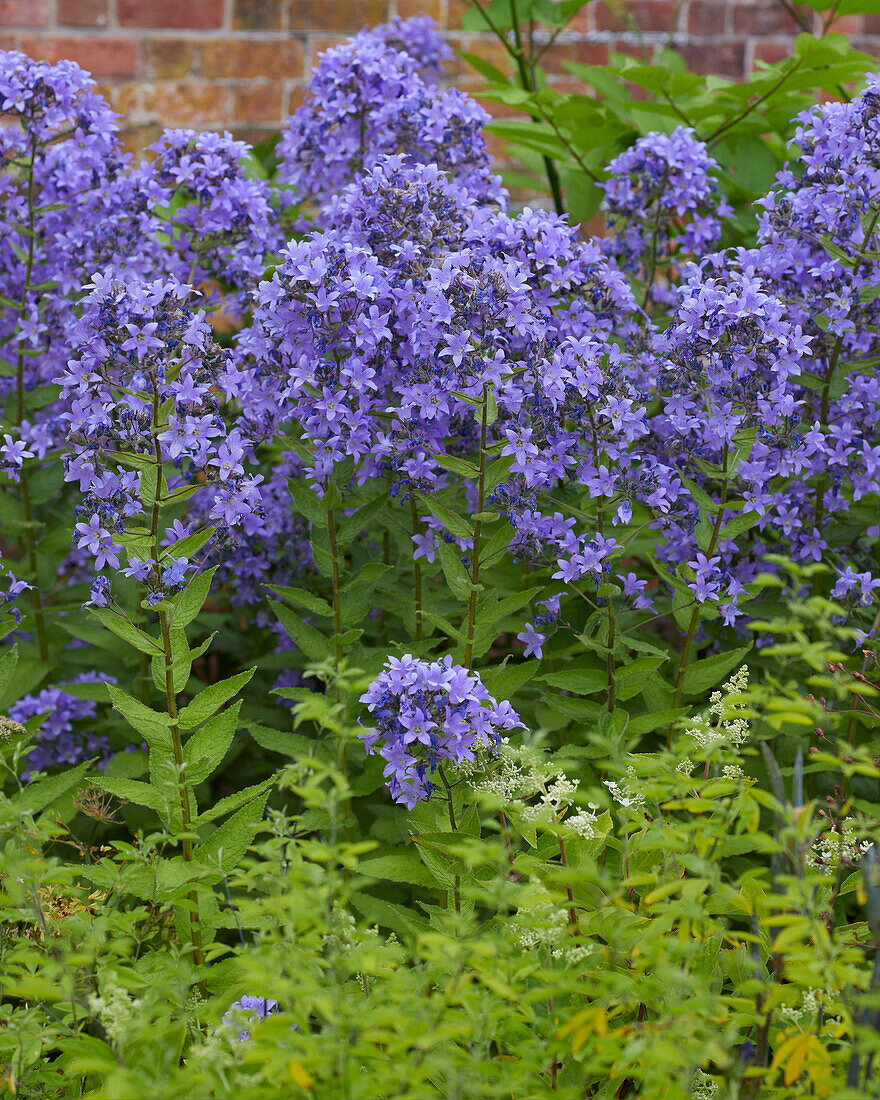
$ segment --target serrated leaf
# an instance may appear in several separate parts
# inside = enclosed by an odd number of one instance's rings
[[[581,669],[550,673],[539,677],[540,681],[555,687],[581,695],[589,695],[604,689],[608,687],[607,674],[604,670],[592,669]]]
[[[111,777],[99,774],[89,776],[89,782],[105,791],[118,799],[149,808],[159,814],[163,813],[165,809],[165,803],[162,796],[151,784],[133,779]]]
[[[183,748],[183,758],[186,769],[184,776],[186,782],[194,786],[210,776],[222,762],[233,740],[237,727],[242,701],[239,700],[207,722],[189,738]]]
[[[331,652],[331,643],[316,629],[303,621],[302,618],[285,605],[272,603],[272,609],[290,638],[305,655],[312,660],[325,660]]]
[[[255,667],[211,685],[198,694],[192,701],[179,712],[178,719],[181,729],[191,729],[207,719],[220,707],[235,696],[242,687],[249,682],[256,670]]]
[[[196,575],[178,597],[173,601],[174,609],[170,618],[171,623],[180,628],[187,626],[201,611],[208,597],[213,578],[218,566],[214,566]]]
[[[23,811],[29,811],[36,814],[45,809],[70,790],[77,786],[94,764],[94,761],[90,759],[72,768],[25,786],[21,793],[19,805]]]
[[[263,814],[270,790],[265,789],[235,813],[214,832],[198,850],[198,861],[211,866],[219,864],[223,871],[228,873],[236,866],[250,845]]]
[[[267,585],[269,589],[283,598],[304,608],[313,613],[328,617],[333,617],[333,608],[326,600],[304,589],[294,587]]]
[[[220,800],[212,806],[207,807],[201,811],[193,823],[195,828],[230,813],[259,796],[263,791],[267,792],[275,783],[277,777],[273,776],[267,779],[236,792]]]
[[[725,676],[741,664],[746,656],[750,652],[751,646],[746,646],[727,653],[717,654],[698,661],[687,667],[683,679],[682,692],[686,695],[705,694],[718,685]]]
[[[473,537],[473,529],[466,523],[464,519],[437,500],[420,493],[418,496],[430,513],[441,522],[448,531],[457,537],[468,540]]]

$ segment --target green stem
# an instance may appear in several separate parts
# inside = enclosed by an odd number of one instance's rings
[[[341,702],[341,689],[339,681],[343,658],[341,637],[342,631],[340,587],[340,575],[337,536],[334,511],[330,508],[327,513],[328,523],[328,533],[331,550],[332,597],[335,639],[335,656],[336,692],[337,702]]]
[[[683,690],[683,685],[693,640],[699,620],[700,604],[696,604],[691,616],[679,664],[672,701],[672,710],[679,706]],[[715,520],[706,554],[706,558],[711,558],[715,550],[724,521],[729,480],[727,471],[728,461],[728,448],[725,444],[722,461],[722,472],[723,480],[718,512]],[[668,732],[669,744],[671,748],[673,723],[670,723]]]
[[[163,648],[166,702],[166,711],[171,721],[170,727],[181,809],[182,832],[189,833],[192,823],[189,788],[183,775],[183,756],[174,683],[174,659],[166,608],[162,605],[159,609],[159,616]],[[158,385],[155,375],[151,375],[153,396],[151,429],[153,440],[156,479],[151,520],[151,538],[153,549],[153,557],[158,567],[161,551],[159,540],[161,489],[163,477],[163,461],[159,437],[161,425],[159,419],[160,402]],[[201,931],[197,891],[193,889],[187,894],[192,906],[190,910],[190,931],[194,963],[200,967],[203,961]],[[183,858],[186,863],[191,863],[193,856],[192,841],[188,836],[181,840]]]
[[[337,705],[341,706],[343,701],[340,679],[343,661],[342,642],[341,589],[338,545],[334,511],[332,508],[327,510],[328,533],[331,550],[331,570],[333,594],[332,598],[335,639],[335,692]],[[338,741],[338,753],[337,764],[343,777],[347,782],[348,775],[345,737],[340,735]],[[351,805],[350,798],[345,798],[343,805],[344,817],[348,819],[351,815]]]
[[[173,655],[167,613],[164,607],[159,612],[164,654],[166,709],[171,721],[170,725],[175,765],[178,777],[183,832],[188,834],[191,830],[192,823],[189,787],[182,776],[183,762],[182,746],[173,676]],[[190,912],[190,933],[193,950],[193,958],[196,966],[201,966],[203,961],[201,930],[197,890],[191,890],[187,896],[192,905]],[[193,858],[192,840],[187,836],[183,836],[182,843],[183,860],[187,863],[191,863]]]
[[[465,651],[465,666],[469,672],[472,669],[477,600],[477,587],[479,582],[480,548],[482,525],[482,514],[484,509],[485,495],[486,455],[488,417],[488,385],[484,383],[481,419],[477,515],[474,526],[472,556],[471,589],[469,597],[467,627],[467,637]]]
[[[514,28],[515,48],[511,46],[505,35],[496,25],[486,9],[482,7],[478,0],[474,0],[474,5],[490,29],[497,37],[508,54],[516,65],[523,90],[532,93],[536,91],[536,83],[530,74],[529,67],[524,51],[516,8],[516,0],[511,0],[511,5]],[[542,154],[542,159],[549,186],[552,194],[556,213],[560,215],[566,213],[558,171],[552,158]],[[533,122],[548,121],[539,116],[529,113]]]
[[[457,832],[457,824],[454,810],[453,799],[453,792],[441,764],[438,769],[441,778],[447,793],[447,806],[451,832]],[[454,877],[454,905],[456,913],[460,915],[461,911],[460,875],[456,874]]]
[[[420,560],[413,558],[414,576],[415,635],[416,641],[421,641],[423,636],[422,610],[422,576]],[[410,503],[412,526],[412,532],[414,536],[420,533],[420,521],[414,498],[411,494]]]

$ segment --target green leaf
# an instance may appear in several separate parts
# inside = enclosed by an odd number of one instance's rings
[[[5,696],[9,687],[12,676],[18,663],[19,656],[17,643],[0,659],[0,698]]]
[[[261,782],[236,792],[202,811],[192,824],[197,827],[223,816],[231,812],[261,796],[265,792],[267,798],[269,790],[274,784],[277,779],[273,776]]]
[[[298,615],[285,605],[273,603],[271,606],[274,613],[282,624],[289,637],[305,655],[310,660],[324,660],[329,654],[331,650],[331,643],[316,629],[303,621]]]
[[[179,712],[178,718],[181,729],[191,729],[207,719],[220,707],[236,695],[243,686],[248,683],[256,670],[255,667],[211,685],[198,694],[192,701]]]
[[[420,493],[418,495],[430,513],[438,519],[450,533],[460,538],[469,539],[473,538],[473,530],[464,519],[434,498],[430,498]]]
[[[464,601],[469,598],[471,587],[471,579],[460,558],[460,551],[441,539],[438,543],[438,551],[443,572],[450,590],[457,600]]]
[[[176,623],[168,629],[172,661],[172,687],[175,695],[185,689],[190,676],[192,659],[185,630]],[[165,656],[164,651],[153,657],[151,669],[154,683],[158,691],[164,695],[167,691]]]
[[[113,708],[123,715],[138,732],[142,732],[145,727],[156,727],[165,728],[170,727],[172,719],[165,713],[157,711],[124,692],[113,684],[109,683],[104,685]]]
[[[358,862],[358,873],[389,881],[421,887],[436,887],[436,882],[415,853],[407,852],[401,852],[392,854],[379,856]]]
[[[372,525],[388,504],[388,494],[382,494],[365,504],[342,522],[337,533],[337,538],[340,543],[346,544],[359,534],[370,529]]]
[[[218,567],[217,565],[196,575],[183,591],[174,601],[174,610],[171,615],[171,622],[176,626],[182,628],[188,625],[201,611],[208,597],[213,577]]]
[[[184,777],[189,785],[194,786],[210,776],[222,762],[233,740],[236,730],[242,701],[238,700],[234,704],[211,719],[189,738],[183,748],[183,759],[186,766]]]
[[[333,608],[325,599],[303,589],[292,587],[268,585],[269,589],[283,598],[304,608],[312,613],[333,618]]]
[[[286,731],[278,730],[255,723],[251,723],[248,727],[249,732],[258,745],[267,750],[294,759],[308,758],[314,753],[318,742],[313,738],[308,738],[302,734]]]
[[[72,768],[25,786],[20,796],[20,808],[26,812],[39,813],[79,784],[87,772],[94,764],[94,760],[88,760]]]
[[[223,824],[217,828],[198,850],[198,862],[212,866],[219,864],[223,871],[228,873],[236,866],[250,845],[261,820],[269,793],[267,788],[248,802]]]
[[[478,478],[479,474],[479,468],[473,463],[457,457],[443,453],[435,453],[433,456],[439,466],[461,476],[474,480]]]
[[[481,677],[485,686],[492,696],[501,700],[510,700],[521,687],[534,677],[540,666],[540,661],[531,661],[514,664],[508,664],[508,657],[500,668],[481,672]]]
[[[195,554],[207,543],[214,533],[214,527],[209,527],[184,537],[164,549],[162,553],[162,559],[185,557],[189,559]]]
[[[686,668],[682,690],[685,695],[705,694],[718,685],[723,678],[735,668],[739,667],[752,647],[746,646],[727,653],[717,654],[695,662]]]
[[[723,526],[719,535],[719,539],[731,539],[737,537],[754,526],[759,522],[761,517],[756,512],[748,511],[736,516]]]
[[[89,782],[121,800],[149,808],[159,814],[163,814],[165,807],[164,799],[158,791],[148,783],[132,779],[110,777],[102,775],[94,775],[89,777]]]
[[[579,669],[552,673],[541,676],[539,680],[552,686],[581,695],[589,695],[607,688],[607,674],[604,670],[592,669]]]

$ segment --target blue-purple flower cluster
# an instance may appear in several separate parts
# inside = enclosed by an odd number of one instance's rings
[[[94,276],[78,328],[79,353],[58,380],[70,409],[63,414],[68,427],[65,479],[79,484],[84,496],[77,508],[76,545],[94,558],[96,568],[120,569],[120,556],[128,546],[128,573],[149,587],[151,603],[183,585],[192,564],[172,551],[177,539],[195,533],[178,522],[169,532],[158,530],[159,505],[186,501],[196,493],[202,494],[204,521],[221,534],[260,510],[259,476],[246,475],[244,465],[252,450],[248,439],[223,419],[217,395],[229,392],[230,355],[215,344],[203,310],[192,309],[191,288],[174,280],[148,281]],[[99,606],[107,603],[107,580],[93,587],[92,600]],[[126,540],[126,523],[137,518],[143,525],[134,541]],[[180,471],[169,479],[164,472],[166,462]],[[170,550],[159,550],[161,541],[172,544]]]
[[[481,746],[491,750],[500,743],[503,731],[525,726],[507,701],[499,703],[491,697],[477,674],[453,663],[451,655],[431,663],[406,655],[400,658],[389,657],[383,670],[361,697],[377,726],[361,735],[368,755],[377,752],[385,762],[384,771],[392,799],[410,809],[418,802],[430,798],[437,785],[432,781],[442,769],[443,760],[455,763],[474,760],[474,750]]]
[[[9,718],[22,724],[37,716],[45,715],[31,742],[24,779],[33,773],[58,765],[73,765],[89,758],[98,757],[95,767],[101,771],[109,757],[109,741],[106,736],[98,735],[88,726],[96,717],[97,705],[94,701],[82,699],[63,691],[66,684],[62,683],[22,697],[8,709]],[[72,685],[88,683],[116,682],[114,677],[95,672],[85,672],[68,682]]]
[[[442,90],[433,83],[441,61],[452,55],[429,19],[415,17],[361,33],[320,55],[307,88],[305,102],[290,119],[279,144],[282,177],[293,186],[298,197],[320,206],[384,157],[405,150],[412,162],[436,165],[479,202],[503,202],[505,195],[498,177],[493,175],[482,129],[490,117],[474,100],[455,89]]]

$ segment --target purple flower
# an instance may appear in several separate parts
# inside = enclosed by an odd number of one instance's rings
[[[411,809],[417,802],[429,798],[436,786],[431,779],[444,759],[453,762],[474,759],[474,749],[479,744],[492,750],[501,740],[501,731],[524,726],[508,703],[499,704],[490,696],[477,675],[453,664],[450,655],[433,664],[405,654],[402,658],[388,658],[384,669],[360,698],[376,721],[376,728],[361,734],[367,754],[377,752],[386,762],[383,770],[393,800]]]
[[[524,630],[516,635],[517,639],[523,642],[525,646],[523,657],[535,656],[539,659],[543,656],[543,646],[547,640],[547,636],[536,631],[533,624],[526,622]]]
[[[279,1008],[277,1000],[262,997],[245,995],[231,1005],[222,1018],[222,1023],[239,1027],[236,1040],[243,1042],[249,1039],[254,1026],[266,1019],[269,1015],[279,1013]]]

